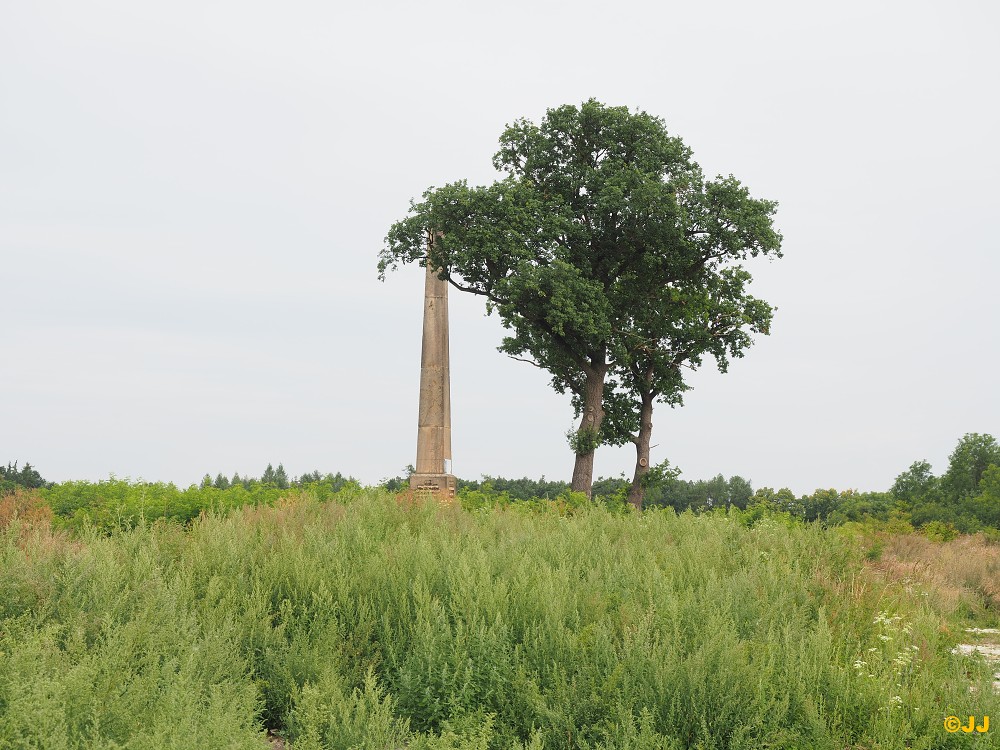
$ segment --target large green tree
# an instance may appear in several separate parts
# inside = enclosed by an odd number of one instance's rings
[[[675,402],[684,386],[679,368],[698,365],[703,354],[734,354],[745,346],[734,339],[726,349],[713,345],[734,329],[729,309],[756,305],[759,314],[742,310],[738,328],[766,330],[771,308],[757,302],[733,302],[731,291],[741,294],[748,277],[738,264],[752,255],[780,255],[780,236],[771,225],[775,203],[754,198],[734,177],[706,180],[689,149],[654,116],[589,100],[579,107],[569,105],[551,109],[539,125],[521,119],[505,129],[493,163],[505,176],[490,186],[470,187],[463,181],[427,190],[405,218],[391,226],[379,262],[380,275],[404,262],[431,262],[455,288],[485,297],[488,312],[497,312],[507,331],[499,350],[549,371],[554,388],[571,394],[580,421],[571,443],[576,454],[571,488],[590,494],[596,445],[636,439],[639,451],[642,404],[635,374],[655,370],[645,393],[655,401]],[[428,231],[440,234],[426,260]]]
[[[949,500],[957,501],[965,497],[976,495],[979,491],[980,482],[985,472],[991,465],[1000,466],[1000,445],[991,434],[967,433],[959,441],[955,449],[949,457],[949,468],[940,481]]]

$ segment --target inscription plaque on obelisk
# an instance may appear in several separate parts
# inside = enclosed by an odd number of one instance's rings
[[[451,496],[455,494],[456,478],[451,473],[451,439],[448,304],[448,282],[438,278],[438,271],[429,260],[435,235],[428,233],[428,260],[426,266],[418,423],[417,455],[414,474],[410,478],[410,489],[441,492]]]

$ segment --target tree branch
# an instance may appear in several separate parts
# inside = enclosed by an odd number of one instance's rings
[[[590,373],[593,369],[589,363],[577,355],[564,336],[558,334],[544,318],[538,317],[528,318],[546,333],[550,338],[553,344],[562,351],[562,353],[585,372]],[[467,292],[486,297],[497,305],[503,304],[503,300],[491,292],[474,287],[463,285],[455,281],[449,273],[447,279],[450,284],[461,291]]]
[[[466,286],[458,283],[449,274],[447,280],[451,285],[463,292],[467,292],[486,297],[497,304],[501,304],[502,301],[497,297],[493,293],[470,286]]]
[[[514,360],[524,362],[534,366],[540,369],[546,369],[544,366],[531,359],[527,359],[508,354],[508,357]]]

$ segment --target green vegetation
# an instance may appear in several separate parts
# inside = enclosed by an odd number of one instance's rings
[[[570,493],[559,500],[467,509],[346,485],[321,502],[313,488],[290,489],[286,501],[227,512],[212,511],[186,525],[139,520],[132,529],[52,531],[43,513],[31,515],[40,493],[21,490],[5,499],[13,508],[0,521],[0,748],[266,748],[265,727],[282,733],[296,750],[347,748],[847,748],[961,748],[970,738],[943,733],[942,718],[949,714],[1000,715],[988,665],[952,655],[955,610],[936,587],[867,567],[857,537],[794,521],[788,514],[754,518],[739,509],[694,513],[609,511]],[[922,553],[897,549],[899,561]]]
[[[272,505],[284,496],[304,491],[321,500],[327,500],[345,488],[360,489],[357,481],[340,473],[322,475],[316,471],[289,481],[281,463],[276,470],[269,464],[260,478],[234,476],[229,480],[220,473],[214,481],[207,474],[200,485],[180,489],[174,483],[134,481],[114,477],[100,482],[74,481],[48,484],[28,463],[21,472],[7,471],[5,484],[0,485],[0,497],[17,489],[38,489],[38,496],[51,511],[55,528],[79,529],[87,526],[105,530],[121,527],[128,528],[162,518],[187,524],[205,512],[222,512],[246,506]]]
[[[944,716],[1000,715],[1000,697],[991,688],[995,665],[951,653],[967,627],[1000,625],[1000,448],[989,434],[961,438],[940,478],[922,461],[901,473],[888,493],[822,490],[798,498],[787,489],[757,488],[741,477],[688,481],[665,461],[647,474],[647,510],[637,514],[626,501],[632,483],[623,477],[595,481],[592,499],[559,481],[489,477],[459,484],[458,503],[443,505],[408,493],[404,476],[367,489],[345,476],[313,472],[290,480],[281,464],[257,478],[218,475],[190,487],[124,480],[48,483],[29,465],[2,468],[0,502],[0,748],[268,748],[268,731],[286,738],[291,750],[411,748],[621,748],[879,748],[996,747],[996,736],[943,732]]]
[[[455,288],[484,297],[488,314],[496,310],[508,332],[499,348],[509,355],[548,371],[558,392],[571,394],[579,425],[570,445],[576,457],[571,489],[591,495],[594,455],[597,445],[634,443],[638,454],[628,500],[641,509],[647,471],[654,402],[677,405],[686,386],[682,368],[696,369],[709,354],[722,372],[752,344],[752,334],[768,334],[773,311],[769,304],[746,293],[752,275],[741,265],[753,256],[780,257],[781,236],[771,225],[776,203],[755,198],[732,176],[707,180],[688,147],[655,116],[590,100],[578,106],[567,105],[549,109],[539,125],[521,118],[503,130],[493,164],[505,177],[488,186],[471,188],[463,181],[427,190],[405,218],[390,227],[378,265],[380,276],[404,263],[429,261]]]
[[[17,462],[10,463],[5,467],[0,464],[0,495],[8,493],[19,487],[28,489],[39,488],[46,486],[46,482],[37,471],[28,462],[19,471]]]
[[[666,463],[651,468],[646,496],[647,508],[671,508],[678,512],[736,508],[758,518],[779,514],[804,523],[818,521],[827,526],[839,526],[848,523],[868,523],[874,528],[892,528],[900,532],[917,528],[935,540],[946,541],[960,534],[983,532],[1000,537],[1000,446],[992,436],[970,433],[962,437],[950,457],[947,471],[937,478],[926,461],[918,461],[898,476],[889,491],[818,489],[809,494],[797,496],[789,489],[763,487],[754,491],[749,480],[739,476],[726,477],[720,474],[709,480],[685,480]],[[459,481],[460,496],[475,492],[476,502],[484,502],[487,495],[500,502],[564,496],[570,490],[567,482],[486,477],[481,481]],[[593,485],[593,497],[606,504],[626,497],[632,482],[623,477],[598,479]]]
[[[746,519],[780,515],[799,522],[820,522],[828,527],[857,522],[899,530],[918,529],[935,540],[946,541],[958,535],[984,532],[1000,536],[1000,446],[992,436],[970,433],[959,440],[942,477],[935,477],[928,462],[918,461],[898,476],[888,492],[821,489],[799,497],[787,489],[760,488],[755,491],[747,478],[720,475],[708,480],[682,480],[679,470],[664,462],[651,468],[645,478],[647,507],[703,513],[721,508],[747,511]],[[132,526],[162,518],[188,523],[204,512],[274,504],[278,499],[306,491],[325,502],[345,488],[359,489],[360,483],[339,473],[322,475],[317,470],[289,480],[281,463],[276,470],[269,464],[260,478],[206,474],[200,485],[180,488],[171,483],[134,482],[112,478],[101,482],[47,483],[29,463],[19,470],[14,463],[0,469],[0,495],[15,488],[36,489],[54,514],[53,523],[60,528]],[[458,480],[459,498],[470,508],[560,498],[571,506],[579,503],[568,482],[555,480],[510,479],[486,476],[479,480]],[[615,509],[626,500],[634,482],[622,477],[597,479],[591,488],[596,504]],[[395,493],[409,488],[406,475],[381,481],[381,487]]]

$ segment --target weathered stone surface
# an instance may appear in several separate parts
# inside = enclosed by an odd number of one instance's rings
[[[449,497],[454,496],[456,489],[456,477],[450,474],[418,474],[416,473],[410,476],[410,486],[412,490],[422,491],[426,491],[448,495]]]
[[[952,653],[968,656],[980,657],[994,665],[997,669],[993,685],[994,692],[1000,694],[1000,643],[992,642],[1000,633],[1000,629],[990,628],[968,628],[965,632],[988,640],[970,644],[960,644],[952,649]]]
[[[449,364],[448,297],[448,282],[439,278],[429,262],[426,270],[421,364],[416,471],[410,478],[410,488],[436,491],[455,495],[455,478],[451,473],[450,371]]]

